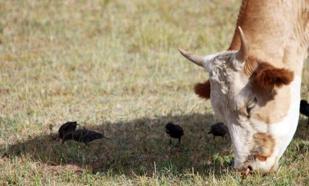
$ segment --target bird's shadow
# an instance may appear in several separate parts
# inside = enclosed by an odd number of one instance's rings
[[[71,141],[62,144],[54,138],[56,134],[45,134],[38,136],[10,145],[1,147],[2,155],[11,158],[22,156],[26,156],[33,161],[40,162],[49,166],[68,165],[76,165],[92,172],[111,172],[115,174],[138,175],[153,175],[154,172],[185,173],[193,169],[201,174],[215,174],[219,176],[225,171],[229,171],[230,167],[229,163],[232,159],[232,154],[229,136],[224,138],[218,137],[214,140],[212,136],[207,133],[211,124],[215,122],[213,115],[203,114],[192,114],[188,115],[178,115],[174,116],[170,115],[151,118],[141,118],[130,121],[108,122],[103,122],[100,124],[88,124],[84,127],[102,132],[111,139],[102,139],[91,142],[87,145]],[[174,141],[174,145],[170,145],[169,138],[165,133],[164,127],[166,123],[172,121],[182,126],[184,130],[184,135],[180,146],[176,146],[178,140]],[[302,130],[297,132],[296,137],[309,140]]]

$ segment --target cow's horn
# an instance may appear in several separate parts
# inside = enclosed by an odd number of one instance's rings
[[[203,66],[204,62],[204,58],[201,56],[199,56],[191,54],[191,53],[179,48],[180,49],[178,49],[181,54],[186,58],[192,62],[198,65],[199,66],[203,67],[204,65]]]
[[[236,55],[237,60],[242,61],[240,62],[244,62],[247,58],[249,54],[249,48],[248,43],[242,30],[240,26],[239,25],[238,30],[240,35],[241,45],[240,49],[239,50]]]

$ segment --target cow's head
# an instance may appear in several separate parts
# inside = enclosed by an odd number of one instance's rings
[[[272,170],[276,170],[279,160],[292,138],[295,131],[289,131],[289,117],[294,117],[291,108],[291,86],[293,78],[293,72],[283,68],[277,68],[267,62],[260,61],[257,57],[249,55],[249,44],[239,26],[239,31],[241,42],[241,48],[237,51],[226,51],[202,57],[194,55],[180,49],[181,54],[192,62],[206,69],[209,74],[210,85],[206,83],[204,88],[209,87],[211,103],[216,116],[220,118],[228,126],[232,141],[235,155],[234,167],[238,169],[262,170],[267,172]]]

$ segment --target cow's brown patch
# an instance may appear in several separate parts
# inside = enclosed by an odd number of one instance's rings
[[[292,81],[294,76],[292,71],[289,70],[284,68],[277,68],[270,64],[265,62],[259,62],[258,65],[251,76],[251,79],[254,87],[259,89],[260,90],[269,91],[271,90],[275,87],[280,87],[284,85],[288,85]]]
[[[270,134],[258,132],[259,133],[254,134],[253,136],[254,146],[252,150],[252,152],[255,158],[261,161],[266,161],[268,157],[270,157],[274,151],[275,141],[271,135]]]
[[[197,95],[202,98],[209,99],[210,97],[210,83],[208,79],[206,82],[202,83],[198,83],[194,86],[194,90]]]

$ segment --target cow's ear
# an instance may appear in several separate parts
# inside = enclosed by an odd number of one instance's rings
[[[275,87],[280,87],[284,85],[288,85],[293,79],[293,72],[287,69],[283,68],[277,68],[268,63],[263,62],[258,64],[258,66],[253,73],[251,77],[253,84],[261,89],[272,89]]]
[[[198,83],[194,86],[194,90],[197,95],[202,98],[209,99],[210,97],[210,83],[208,79],[206,82],[202,83]]]

